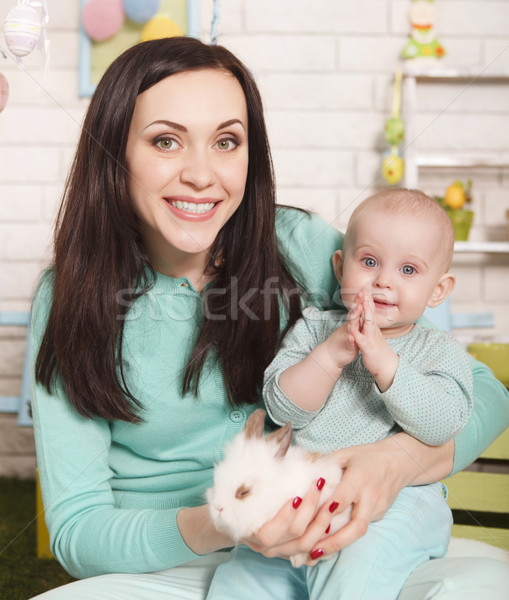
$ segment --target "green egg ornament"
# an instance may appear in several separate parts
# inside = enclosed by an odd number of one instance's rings
[[[382,173],[384,178],[390,185],[394,185],[398,183],[402,179],[404,172],[404,162],[401,156],[392,152],[385,156],[383,160],[382,167]]]
[[[404,123],[402,119],[398,117],[392,117],[387,120],[385,124],[384,135],[386,141],[392,146],[397,146],[403,141],[405,132],[405,127]]]

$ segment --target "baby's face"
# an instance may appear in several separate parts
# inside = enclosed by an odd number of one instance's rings
[[[342,299],[346,306],[350,309],[358,292],[362,289],[373,298],[377,323],[386,335],[399,334],[414,323],[423,313],[444,270],[440,244],[440,233],[433,225],[431,220],[414,218],[408,215],[388,214],[381,209],[376,208],[362,212],[355,223],[345,249],[343,271],[341,281]]]

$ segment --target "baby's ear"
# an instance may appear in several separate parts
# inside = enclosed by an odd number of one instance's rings
[[[341,284],[343,275],[344,259],[344,252],[341,250],[337,250],[333,255],[332,259],[334,272],[339,283]]]
[[[442,303],[451,293],[455,286],[455,276],[451,273],[444,273],[441,277],[426,305],[431,308],[435,307]]]

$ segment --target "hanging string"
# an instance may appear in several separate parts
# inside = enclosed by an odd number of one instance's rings
[[[211,38],[210,42],[212,46],[217,44],[217,29],[220,17],[220,0],[213,0],[213,17],[211,27]]]

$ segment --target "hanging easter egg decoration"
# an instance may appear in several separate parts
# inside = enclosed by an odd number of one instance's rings
[[[157,16],[150,20],[143,28],[141,32],[140,41],[145,41],[162,38],[182,36],[183,33],[179,26],[171,19],[165,16]]]
[[[399,117],[390,117],[386,122],[384,132],[384,136],[386,141],[392,146],[397,146],[403,142],[404,138],[405,128],[403,120]]]
[[[385,123],[384,134],[385,139],[391,147],[389,151],[385,154],[382,164],[382,174],[386,181],[391,185],[395,185],[402,179],[404,172],[404,161],[397,147],[404,141],[405,129],[404,123],[400,116],[402,71],[398,70],[395,75],[393,96],[392,115]]]
[[[7,78],[2,74],[0,72],[0,112],[3,111],[7,103],[9,95],[9,86]]]
[[[40,50],[44,59],[44,69],[43,82],[46,76],[49,66],[50,44],[46,31],[46,27],[49,20],[46,0],[18,0],[17,5],[10,10],[4,22],[4,37],[8,49],[15,59],[20,69],[24,69],[25,67],[22,59],[31,53],[36,49]]]
[[[7,47],[12,54],[18,57],[24,57],[32,52],[38,45],[41,38],[43,27],[40,14],[33,6],[23,3],[16,6],[11,9],[6,17],[4,25],[4,36]]]
[[[159,10],[160,0],[123,0],[123,5],[126,16],[133,21],[141,24],[145,23],[154,17]]]
[[[437,59],[445,56],[445,51],[441,43],[437,40],[435,28],[436,20],[436,13],[434,4],[434,0],[413,0],[409,15],[412,29],[409,40],[403,49],[402,54],[403,58],[408,59]]]
[[[399,183],[403,176],[404,172],[404,162],[400,154],[393,148],[385,154],[382,165],[382,173],[385,180],[391,185]]]
[[[98,42],[104,41],[112,37],[118,33],[124,24],[125,16],[122,0],[89,0],[82,10],[82,23],[85,30],[88,35],[93,41]]]

